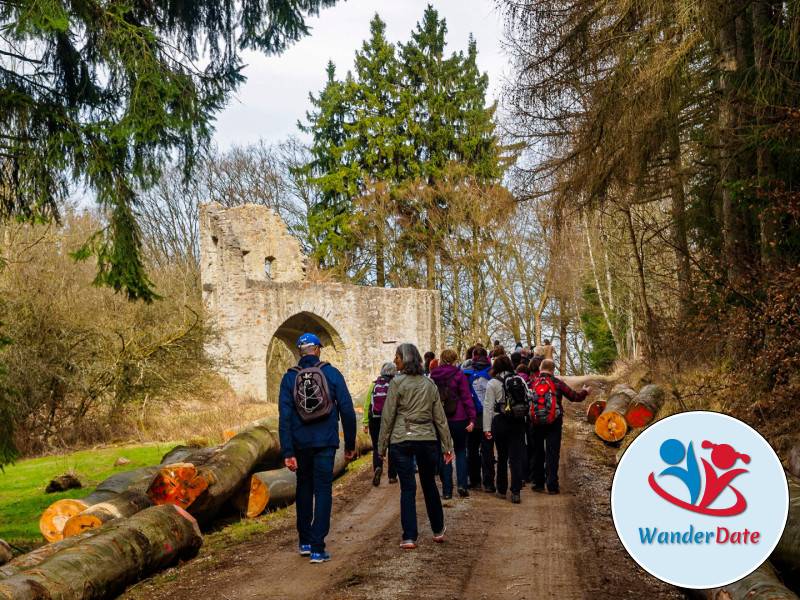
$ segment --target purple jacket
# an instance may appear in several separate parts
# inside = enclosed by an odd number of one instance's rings
[[[469,387],[467,378],[458,366],[443,364],[432,370],[430,376],[437,385],[447,383],[455,393],[458,400],[458,404],[455,414],[447,421],[462,421],[467,420],[474,423],[476,419],[476,412],[475,407]]]

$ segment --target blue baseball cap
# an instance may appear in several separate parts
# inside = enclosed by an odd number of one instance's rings
[[[301,347],[311,345],[322,347],[322,343],[320,339],[315,335],[311,333],[305,333],[298,338],[297,343],[297,348]]]

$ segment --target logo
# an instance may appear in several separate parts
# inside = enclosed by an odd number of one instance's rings
[[[614,524],[623,546],[641,567],[659,579],[680,587],[697,589],[721,587],[748,575],[766,560],[777,545],[786,523],[789,501],[787,481],[780,461],[765,439],[745,423],[721,413],[695,411],[670,416],[655,423],[641,432],[625,451],[617,466],[611,491],[611,505]]]
[[[688,448],[679,440],[672,438],[661,443],[659,452],[662,460],[670,466],[659,473],[659,477],[675,477],[687,487],[689,502],[674,496],[662,488],[657,481],[655,473],[651,472],[648,478],[648,482],[653,491],[668,502],[689,511],[705,515],[726,516],[738,515],[745,511],[747,504],[745,497],[739,490],[731,485],[734,479],[748,472],[745,468],[732,468],[739,460],[748,465],[751,459],[749,455],[737,452],[730,444],[716,444],[704,439],[701,445],[702,449],[710,450],[711,463],[705,458],[701,458],[703,469],[701,473],[692,442],[688,443]],[[732,505],[724,507],[711,507],[727,488],[735,495],[735,501]]]

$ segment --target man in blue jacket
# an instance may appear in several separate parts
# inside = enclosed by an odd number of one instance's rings
[[[339,446],[339,419],[341,419],[345,443],[345,458],[349,461],[355,457],[356,430],[356,417],[351,397],[343,376],[339,370],[325,362],[320,369],[325,378],[333,405],[329,414],[320,420],[308,423],[301,420],[295,403],[294,390],[298,369],[289,370],[283,377],[280,388],[279,405],[279,430],[282,453],[286,467],[297,473],[296,507],[299,548],[301,556],[310,556],[310,563],[321,563],[330,560],[330,554],[325,551],[325,538],[329,532],[332,503],[332,484],[335,453]],[[299,369],[307,369],[319,364],[322,344],[317,335],[306,333],[298,339],[297,344],[300,354]]]

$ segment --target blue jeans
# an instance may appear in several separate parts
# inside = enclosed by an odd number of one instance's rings
[[[418,531],[416,509],[416,491],[415,460],[425,501],[427,515],[432,529],[435,534],[442,532],[444,528],[444,515],[436,480],[436,475],[440,453],[441,453],[439,441],[407,441],[396,444],[391,444],[389,448],[389,459],[394,463],[400,483],[401,493],[401,523],[403,531],[403,540],[418,540]]]
[[[469,423],[468,419],[463,421],[449,421],[448,424],[454,446],[457,484],[459,489],[466,489],[468,484],[467,441],[468,435],[466,428]],[[442,493],[446,496],[451,496],[453,491],[453,465],[444,463],[443,457],[440,453],[440,478],[442,482]]]
[[[298,465],[297,472],[296,506],[297,526],[300,545],[307,544],[311,546],[312,552],[323,552],[325,548],[325,538],[329,531],[332,506],[332,490],[334,459],[336,448],[320,448],[298,449],[296,455]]]

